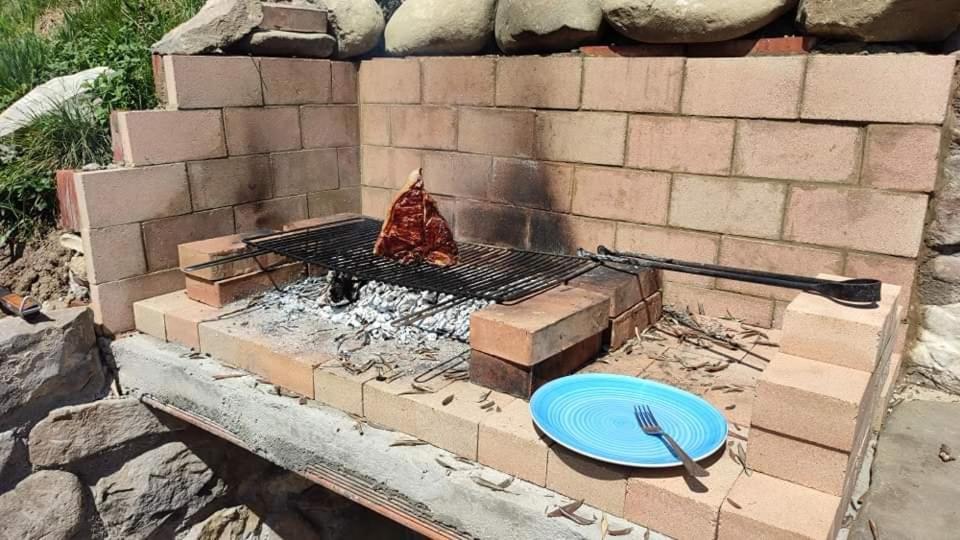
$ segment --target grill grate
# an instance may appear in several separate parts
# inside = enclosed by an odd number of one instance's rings
[[[458,243],[460,262],[454,266],[443,268],[423,263],[405,265],[373,254],[373,247],[381,227],[381,222],[368,218],[356,218],[339,222],[288,232],[268,234],[244,239],[247,244],[257,249],[278,253],[291,259],[320,266],[367,280],[372,280],[424,290],[500,302],[513,301],[558,285],[597,266],[597,262],[577,257],[547,254],[461,242]]]

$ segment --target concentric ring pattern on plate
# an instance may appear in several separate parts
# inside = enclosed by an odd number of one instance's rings
[[[701,398],[685,391],[661,383],[627,376],[607,374],[580,374],[557,379],[536,390],[530,401],[533,422],[547,435],[557,443],[575,452],[606,462],[637,467],[670,467],[680,465],[679,461],[668,449],[660,438],[644,434],[634,414],[634,405],[649,405],[664,431],[672,436],[694,460],[705,458],[723,446],[727,435],[727,421],[717,409]]]

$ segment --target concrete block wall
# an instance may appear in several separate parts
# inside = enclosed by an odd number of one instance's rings
[[[823,55],[731,58],[605,58],[570,56],[468,57],[377,59],[362,62],[359,76],[362,201],[364,214],[380,217],[411,169],[422,165],[427,189],[434,193],[460,239],[554,252],[605,246],[697,261],[808,275],[826,273],[875,277],[903,287],[902,306],[909,306],[928,200],[938,181],[943,154],[944,126],[955,66],[953,56],[899,55],[827,56]],[[715,315],[732,314],[763,326],[780,326],[784,310],[796,292],[724,280],[667,273],[664,300]]]
[[[284,224],[303,219],[360,210],[357,86],[357,67],[354,63],[298,59],[204,56],[171,56],[154,58],[155,81],[164,110],[114,112],[112,120],[113,141],[118,168],[73,174],[96,320],[114,333],[134,328],[133,302],[184,288],[184,278],[178,267],[177,245],[186,242],[265,229],[280,229]]]

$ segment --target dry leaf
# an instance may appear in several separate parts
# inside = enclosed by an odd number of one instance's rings
[[[726,410],[732,410],[736,408],[736,404],[730,404],[725,407]]]
[[[390,447],[413,446],[417,446],[429,444],[427,442],[419,439],[400,439],[395,441],[389,445]]]
[[[562,515],[561,510],[564,510],[568,512],[574,512],[582,506],[584,500],[576,500],[569,503],[557,507],[552,510],[548,511],[546,515],[549,517],[559,517]]]
[[[447,462],[446,462],[440,458],[435,458],[435,461],[440,465],[446,469],[451,471],[455,471],[458,470],[455,466]]]
[[[445,397],[442,401],[442,406],[445,406],[451,403],[454,399],[454,395],[452,394]]]
[[[742,506],[737,503],[731,499],[727,498],[726,501],[732,506],[737,509],[742,509]]]
[[[488,401],[480,405],[480,408],[485,410],[490,409],[490,408],[495,406],[497,404],[493,401]]]
[[[627,535],[631,533],[633,529],[632,527],[627,527],[620,529],[608,529],[608,536],[623,536]]]
[[[471,476],[471,479],[478,485],[494,491],[506,492],[505,488],[512,484],[514,478],[511,477],[501,482],[497,483],[492,482],[480,476]]]
[[[232,378],[237,378],[246,375],[245,373],[226,373],[224,374],[216,374],[212,376],[213,380],[222,380]]]
[[[868,522],[870,530],[874,540],[880,540],[880,533],[878,527],[874,521],[871,518]]]
[[[492,393],[492,390],[489,390],[484,393],[481,396],[476,402],[478,403],[482,403],[486,401]]]
[[[608,532],[609,526],[606,514],[604,512],[601,517],[600,526],[600,536],[601,540],[605,540]]]

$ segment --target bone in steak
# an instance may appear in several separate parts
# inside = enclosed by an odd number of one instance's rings
[[[421,170],[417,169],[411,173],[406,184],[393,201],[374,247],[374,254],[390,258],[406,264],[422,260],[430,264],[443,267],[457,264],[458,250],[448,225],[439,211],[435,202],[424,189]]]

